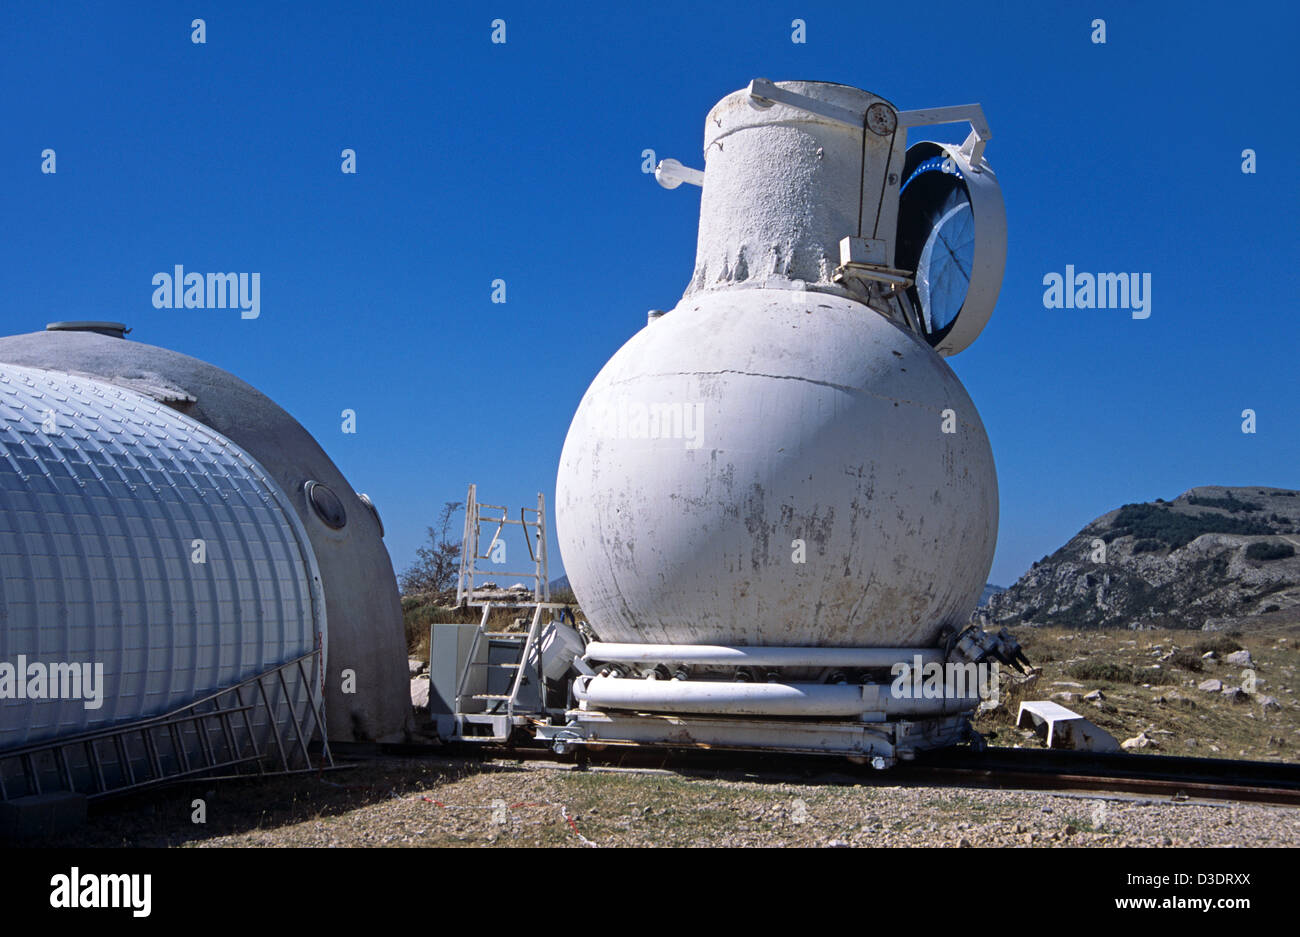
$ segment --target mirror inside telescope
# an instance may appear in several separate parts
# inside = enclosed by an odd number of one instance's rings
[[[969,287],[975,250],[975,224],[969,193],[960,169],[952,158],[941,152],[931,156],[915,147],[909,150],[899,202],[898,267],[915,272],[915,284],[909,290],[911,300],[920,313],[926,339],[936,346],[953,328],[965,302]]]

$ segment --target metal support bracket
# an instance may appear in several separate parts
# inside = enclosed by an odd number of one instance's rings
[[[993,136],[980,104],[972,104],[902,111],[897,112],[898,127],[902,129],[914,127],[966,122],[972,127],[971,132],[959,149],[969,159],[971,171],[980,173],[984,147]]]
[[[834,272],[835,283],[848,279],[872,280],[886,284],[895,289],[904,289],[913,285],[914,281],[911,272],[895,268],[883,262],[885,255],[885,242],[881,240],[847,237],[840,241],[840,265]]]

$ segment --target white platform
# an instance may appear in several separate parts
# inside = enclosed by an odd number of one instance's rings
[[[1113,736],[1080,715],[1056,703],[1049,701],[1025,701],[1020,704],[1016,726],[1023,727],[1030,724],[1037,730],[1046,727],[1047,747],[1102,752],[1120,750],[1119,743]]]

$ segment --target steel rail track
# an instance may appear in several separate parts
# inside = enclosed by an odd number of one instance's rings
[[[1178,801],[1195,799],[1300,806],[1300,764],[1121,753],[1096,753],[1035,749],[988,748],[982,752],[960,748],[921,753],[916,759],[880,772],[836,757],[750,751],[610,745],[602,750],[580,749],[572,755],[558,756],[545,747],[472,744],[446,745],[408,743],[345,746],[341,757],[451,757],[461,759],[551,763],[568,769],[591,767],[661,770],[727,780],[747,779],[799,783],[921,785],[1132,794]]]

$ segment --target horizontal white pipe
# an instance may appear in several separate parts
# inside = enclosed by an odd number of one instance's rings
[[[593,642],[587,646],[585,657],[590,661],[607,663],[680,664],[712,665],[717,666],[887,668],[898,662],[915,665],[914,657],[920,656],[922,665],[943,662],[943,650],[936,648],[875,648],[673,645]]]
[[[977,704],[978,699],[902,699],[891,696],[888,685],[835,684],[738,683],[718,681],[649,680],[598,676],[590,678],[580,676],[573,684],[574,697],[587,707],[636,711],[741,715],[841,717],[871,713],[931,715],[969,710]]]

